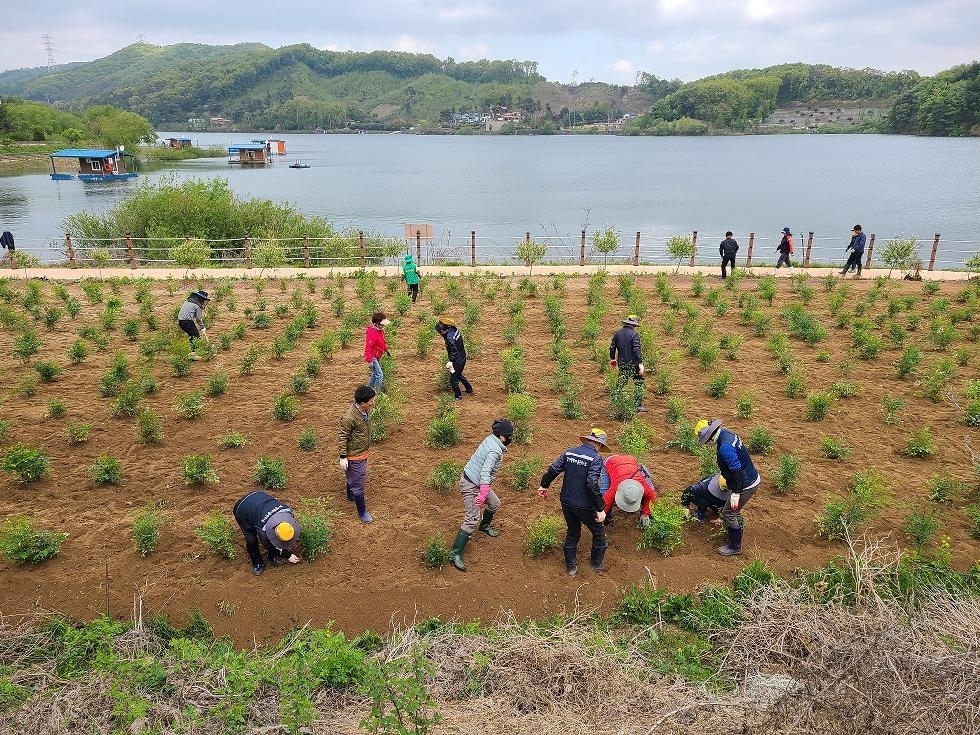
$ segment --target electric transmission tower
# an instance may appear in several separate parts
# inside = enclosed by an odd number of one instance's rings
[[[47,67],[50,71],[55,65],[54,52],[54,38],[49,34],[44,34],[42,37],[43,47],[47,55]]]

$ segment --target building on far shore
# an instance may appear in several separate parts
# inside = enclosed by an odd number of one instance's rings
[[[168,139],[168,144],[170,148],[177,149],[187,148],[192,147],[192,142],[191,138],[174,138],[172,137]]]

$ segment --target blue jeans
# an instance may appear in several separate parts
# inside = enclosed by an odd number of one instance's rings
[[[374,358],[370,363],[371,374],[367,386],[377,391],[381,389],[383,382],[383,375],[380,363],[378,359]]]

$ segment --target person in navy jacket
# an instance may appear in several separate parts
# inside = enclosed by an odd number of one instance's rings
[[[233,515],[245,537],[247,550],[255,575],[261,575],[265,568],[259,544],[261,543],[267,550],[269,562],[272,566],[280,566],[285,559],[292,563],[297,563],[301,560],[294,553],[299,538],[300,528],[291,508],[263,491],[257,490],[247,494],[236,502],[233,508]]]
[[[603,523],[605,519],[605,502],[599,487],[602,467],[601,449],[608,450],[607,434],[599,428],[592,428],[589,435],[581,437],[583,444],[567,450],[551,464],[542,477],[538,491],[539,498],[547,498],[547,489],[558,475],[564,473],[560,502],[567,529],[564,545],[564,554],[567,573],[573,577],[577,571],[577,548],[581,535],[581,528],[584,524],[592,534],[591,566],[594,571],[601,572],[606,570],[603,561],[607,546],[605,530]]]
[[[715,441],[717,446],[717,462],[721,476],[725,482],[723,497],[726,501],[721,507],[720,516],[728,532],[728,543],[717,550],[726,557],[741,554],[744,519],[741,510],[758,490],[761,479],[743,442],[737,434],[723,427],[720,420],[709,421],[700,420],[695,427],[700,445],[704,445],[711,441]]]
[[[845,252],[851,251],[847,261],[840,275],[845,275],[856,267],[857,273],[856,277],[861,278],[862,262],[866,244],[866,235],[863,233],[862,226],[858,224],[852,228],[850,244],[845,248]]]

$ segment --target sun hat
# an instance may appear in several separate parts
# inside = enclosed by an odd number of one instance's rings
[[[722,425],[722,421],[716,419],[709,421],[702,419],[694,426],[698,438],[699,444],[707,444]]]
[[[709,482],[709,492],[716,497],[724,496],[727,492],[727,483],[725,479],[722,475],[718,474],[718,475],[713,476]]]
[[[789,227],[784,227],[782,230],[782,232],[787,234],[791,234],[791,231]]]
[[[608,449],[608,436],[606,432],[599,428],[593,427],[591,430],[589,435],[583,435],[580,437],[583,442],[588,441],[592,441],[598,443]]]
[[[199,290],[191,294],[205,301],[210,300],[210,298],[207,291]]]
[[[627,316],[622,322],[623,325],[628,326],[639,326],[639,320],[637,315],[631,315],[633,314]]]
[[[615,497],[615,503],[621,510],[627,513],[636,512],[641,506],[643,495],[643,488],[640,482],[634,479],[625,479],[620,482],[616,490]]]
[[[296,544],[299,534],[299,525],[292,513],[286,510],[282,510],[272,514],[265,524],[263,530],[270,543],[276,548],[281,550],[290,548]]]

